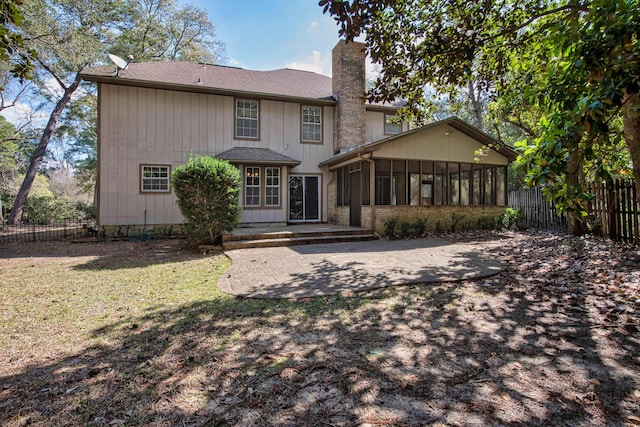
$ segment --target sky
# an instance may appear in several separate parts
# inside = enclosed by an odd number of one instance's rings
[[[215,26],[218,40],[226,45],[226,65],[256,70],[270,70],[289,68],[305,70],[331,76],[331,51],[339,40],[337,23],[318,5],[318,0],[177,0],[183,4],[192,4],[207,12],[210,20]],[[13,108],[6,109],[1,113],[11,122],[19,126],[33,110],[27,102],[20,102]],[[49,110],[33,118],[36,122],[48,120]]]
[[[206,11],[210,20],[216,28],[218,39],[226,44],[227,65],[256,70],[270,70],[284,68],[291,68],[307,70],[331,76],[331,50],[339,40],[338,27],[333,19],[327,14],[323,14],[323,8],[318,5],[318,0],[182,0],[184,4],[192,4]]]

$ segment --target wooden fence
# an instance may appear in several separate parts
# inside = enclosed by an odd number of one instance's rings
[[[527,228],[532,228],[552,231],[567,232],[567,223],[566,216],[560,215],[554,205],[546,200],[542,193],[542,189],[538,187],[533,188],[525,188],[517,190],[513,190],[509,192],[509,207],[522,211],[521,225]]]
[[[595,196],[590,208],[590,212],[594,221],[594,231],[601,235],[617,241],[640,245],[640,213],[639,202],[634,181],[620,179],[594,185],[590,190]]]
[[[589,213],[589,220],[595,234],[613,239],[617,241],[640,245],[640,203],[633,180],[615,180],[594,185],[589,189],[594,196],[594,198],[588,207]],[[567,228],[566,216],[560,215],[553,205],[545,199],[540,188],[527,188],[509,191],[509,207],[522,210],[523,214],[522,225],[529,228],[566,232]]]

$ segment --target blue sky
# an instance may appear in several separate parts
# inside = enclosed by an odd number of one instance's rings
[[[258,70],[269,70],[287,67],[312,71],[331,76],[331,51],[339,39],[338,34],[338,27],[330,16],[323,14],[317,0],[182,0],[183,4],[189,3],[207,11],[211,22],[215,25],[219,40],[226,43],[227,65]]]

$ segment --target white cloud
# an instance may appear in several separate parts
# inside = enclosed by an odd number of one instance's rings
[[[328,64],[322,56],[321,51],[313,50],[310,56],[306,60],[296,61],[292,61],[286,64],[286,68],[308,71],[314,72],[320,74],[330,75],[330,64]]]
[[[242,68],[243,67],[243,63],[240,61],[234,58],[232,58],[228,60],[225,65],[231,66],[234,67],[238,67]]]
[[[314,31],[318,29],[318,22],[314,21],[312,21],[309,27],[310,32],[311,31]]]

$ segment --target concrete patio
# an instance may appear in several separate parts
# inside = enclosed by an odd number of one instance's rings
[[[235,295],[256,298],[303,298],[354,292],[397,285],[468,280],[491,276],[500,273],[506,266],[503,262],[488,255],[480,253],[477,246],[470,244],[452,243],[435,237],[403,240],[379,240],[284,247],[241,249],[225,251],[234,264],[219,280],[218,285],[221,290]]]

